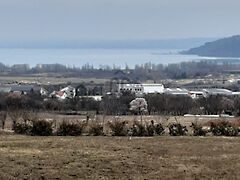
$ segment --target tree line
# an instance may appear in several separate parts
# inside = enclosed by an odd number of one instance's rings
[[[141,65],[137,65],[133,68],[130,68],[126,65],[125,69],[118,67],[103,66],[96,68],[91,65],[87,64],[81,67],[69,66],[58,64],[48,64],[38,65],[34,67],[30,68],[28,64],[19,65],[7,66],[1,63],[0,66],[0,73],[14,76],[15,75],[27,75],[43,73],[58,73],[62,77],[72,77],[95,78],[108,78],[110,79],[114,77],[125,78],[131,80],[129,81],[138,82],[146,80],[151,80],[174,79],[180,79],[191,78],[204,77],[210,74],[214,76],[217,76],[228,71],[232,71],[240,69],[240,64],[222,63],[213,62],[209,61],[203,61],[199,62],[185,62],[165,65],[161,64],[146,63]]]
[[[110,95],[104,95],[101,101],[97,101],[92,98],[84,97],[76,97],[72,99],[68,99],[61,101],[55,98],[45,99],[38,94],[32,93],[18,97],[10,96],[1,92],[0,96],[0,110],[3,111],[13,112],[30,111],[38,112],[40,111],[45,112],[45,111],[65,113],[65,112],[92,111],[97,114],[112,115],[124,115],[137,114],[133,110],[132,112],[130,106],[130,102],[136,98],[135,95],[130,92],[126,92],[118,96],[114,94]],[[144,114],[153,115],[173,115],[177,116],[187,114],[205,114],[209,115],[214,114],[222,114],[226,113],[230,115],[240,116],[240,97],[235,97],[216,95],[194,99],[188,96],[178,96],[163,94],[148,94],[143,97],[147,103],[147,112]]]

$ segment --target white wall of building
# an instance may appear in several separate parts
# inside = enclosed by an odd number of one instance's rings
[[[130,91],[137,94],[141,94],[146,93],[144,94],[155,93],[164,93],[164,86],[161,84],[118,84],[118,91],[119,93],[125,91]]]
[[[142,84],[143,90],[143,92],[147,94],[150,93],[164,93],[164,86],[161,84]]]

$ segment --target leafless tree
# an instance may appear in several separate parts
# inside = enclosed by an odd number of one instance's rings
[[[17,122],[20,118],[22,115],[22,111],[17,109],[16,109],[14,110],[13,110],[9,113],[8,114],[10,117],[12,121],[12,128],[14,128],[14,126],[15,126]]]
[[[4,112],[1,112],[0,117],[1,119],[2,129],[5,129],[5,124],[7,116],[7,114],[4,110]]]
[[[21,116],[24,121],[25,125],[27,122],[30,122],[37,119],[37,113],[36,112],[26,111],[22,111]]]

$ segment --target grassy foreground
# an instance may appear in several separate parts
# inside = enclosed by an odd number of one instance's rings
[[[98,179],[237,179],[240,175],[240,138],[212,137],[165,137],[167,136],[148,138],[112,137],[88,137],[84,136],[78,137],[36,137],[13,135],[0,135],[0,179]]]

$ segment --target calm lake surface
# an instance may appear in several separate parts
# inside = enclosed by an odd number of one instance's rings
[[[120,67],[124,68],[126,64],[130,67],[133,67],[137,64],[143,64],[149,62],[157,64],[162,64],[177,63],[185,61],[193,61],[201,59],[201,57],[192,55],[181,55],[177,53],[182,50],[162,49],[0,49],[0,62],[1,62],[7,65],[20,64],[26,63],[34,66],[37,64],[48,64],[57,63],[71,66],[74,65],[77,67],[80,67],[88,63],[89,64],[95,67],[100,67],[106,65]]]

